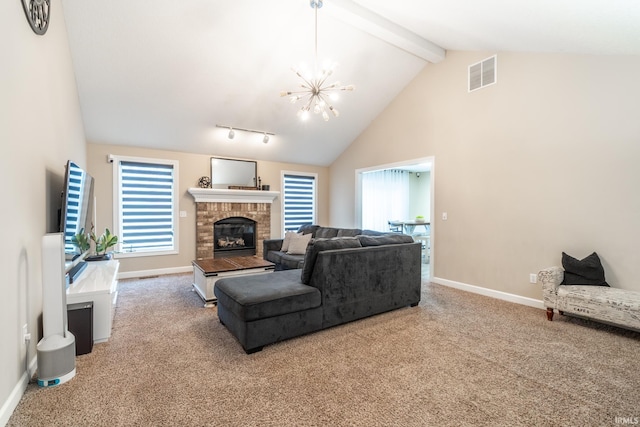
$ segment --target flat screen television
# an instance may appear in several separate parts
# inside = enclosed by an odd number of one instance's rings
[[[94,180],[89,174],[72,161],[68,161],[66,167],[61,210],[59,231],[64,234],[65,267],[69,269],[79,262],[86,256],[88,251],[81,253],[79,249],[74,245],[72,240],[74,236],[84,230],[85,233],[90,233],[93,219],[93,192]]]

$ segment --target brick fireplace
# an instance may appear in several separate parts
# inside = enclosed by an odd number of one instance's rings
[[[214,230],[214,224],[221,220],[237,217],[245,218],[255,221],[255,238],[256,256],[262,259],[263,247],[263,240],[271,238],[271,204],[280,192],[272,191],[242,190],[212,189],[190,188],[189,190],[196,202],[196,260],[215,257]]]

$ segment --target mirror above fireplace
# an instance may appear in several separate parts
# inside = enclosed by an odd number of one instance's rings
[[[232,188],[239,189],[257,189],[257,161],[229,159],[225,158],[211,157],[211,188],[224,189]]]

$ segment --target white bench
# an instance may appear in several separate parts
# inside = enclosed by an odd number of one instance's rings
[[[574,316],[586,318],[629,329],[640,331],[640,292],[602,286],[574,285],[564,285],[560,286],[564,278],[564,271],[562,267],[556,266],[541,270],[538,274],[538,280],[542,284],[544,305],[547,309],[547,317],[550,322],[553,318],[555,308],[562,315],[566,313]]]

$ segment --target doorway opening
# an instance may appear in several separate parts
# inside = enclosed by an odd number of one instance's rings
[[[434,181],[435,161],[434,157],[424,157],[388,164],[384,164],[356,170],[355,208],[357,228],[372,229],[379,231],[400,231],[411,235],[423,244],[422,261],[423,279],[430,280],[435,255],[434,250]]]

